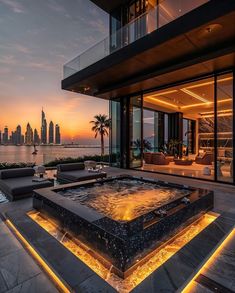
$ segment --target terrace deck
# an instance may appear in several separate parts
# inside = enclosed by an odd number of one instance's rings
[[[235,237],[233,237],[220,253],[212,267],[207,267],[203,274],[206,278],[200,276],[193,282],[194,288],[193,292],[206,292],[211,289],[208,287],[217,284],[228,290],[223,292],[231,292],[235,291],[235,265],[234,261]],[[32,277],[32,272],[25,271],[22,263],[35,266],[35,261],[31,258],[27,256],[27,260],[18,258],[14,252],[14,265],[24,270],[24,279],[18,278],[19,272],[12,266],[7,268],[9,275],[18,280],[6,287],[6,275],[2,272],[6,269],[1,255],[0,257],[0,284],[1,292],[7,292],[13,289],[26,288],[30,288],[30,293],[38,292],[42,288],[47,292],[56,292],[57,290],[50,283],[44,273],[40,270],[38,275]],[[215,201],[214,211],[222,214],[223,221],[219,223],[219,229],[223,228],[228,220],[231,225],[235,224],[235,187],[214,183],[184,178],[184,184],[196,187],[200,185],[201,188],[207,188],[214,191]],[[169,262],[162,270],[161,275],[162,279],[159,279],[160,270],[148,278],[137,287],[133,292],[142,292],[147,289],[150,292],[155,292],[162,286],[168,286],[170,292],[175,292],[177,284],[171,280],[172,276],[176,277],[176,272],[181,268],[177,266],[179,259],[185,260],[183,266],[186,270],[190,265],[187,260],[186,250],[174,259],[174,270],[170,269]],[[2,204],[0,204],[0,212],[3,216],[12,211],[24,212],[28,210],[32,207],[32,199],[27,199],[22,201]],[[102,290],[102,285],[99,279],[93,274],[84,278],[79,287],[80,292],[97,292],[97,289]],[[178,183],[182,183],[182,178],[175,177],[167,175],[153,174],[136,171],[129,171],[125,170],[126,174],[141,176],[151,178],[157,178],[161,180]],[[15,244],[15,239],[6,227],[4,223],[0,223],[2,227],[7,230],[11,237],[4,237],[4,241],[2,241],[0,251],[2,251],[2,245],[6,247],[10,247]],[[109,168],[108,175],[114,175],[123,174],[123,171],[115,168]],[[9,250],[8,257],[13,257],[13,253]],[[106,287],[106,292],[116,292],[110,289]],[[200,248],[202,244],[199,240],[198,244]],[[28,254],[21,248],[26,255]],[[24,287],[30,285],[30,287]]]

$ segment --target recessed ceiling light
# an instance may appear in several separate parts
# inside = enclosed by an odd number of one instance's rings
[[[208,100],[193,92],[185,88],[184,88],[180,89],[180,90],[189,95],[201,101],[206,103],[209,102]]]
[[[211,35],[212,35],[217,32],[221,30],[224,27],[220,24],[216,24],[218,23],[214,24],[211,24],[207,26],[202,29],[201,28],[201,33],[198,33],[202,36],[200,37],[205,37]]]

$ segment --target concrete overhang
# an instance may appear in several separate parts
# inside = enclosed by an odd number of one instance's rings
[[[172,83],[185,79],[191,78],[234,67],[235,63],[235,1],[221,1],[213,0],[203,5],[153,32],[82,70],[63,80],[62,85],[63,89],[107,99],[127,95]],[[87,89],[87,92],[82,91],[83,87]]]
[[[102,9],[108,13],[109,13],[117,8],[122,5],[128,2],[128,0],[89,0],[92,2]]]

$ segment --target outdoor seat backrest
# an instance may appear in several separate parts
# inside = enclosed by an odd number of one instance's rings
[[[19,168],[17,169],[8,169],[0,171],[0,179],[5,179],[14,178],[23,177],[34,176],[35,172],[36,171],[32,168]]]
[[[69,171],[84,170],[85,168],[85,167],[84,163],[73,163],[69,164],[61,164],[57,166],[57,170],[60,172]]]

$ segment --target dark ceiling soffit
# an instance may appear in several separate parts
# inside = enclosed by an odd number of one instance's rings
[[[71,89],[76,83],[81,82],[86,79],[119,63],[147,50],[152,48],[189,31],[201,26],[230,12],[235,9],[235,0],[220,1],[222,0],[212,0],[207,3],[183,16],[156,30],[142,38],[127,46],[100,60],[63,80],[62,81],[62,89]]]
[[[108,13],[112,12],[113,10],[126,3],[128,3],[128,0],[91,0],[91,2],[92,2],[99,7]]]
[[[107,88],[104,88],[99,91],[95,92],[94,95],[99,97],[99,96],[119,88],[121,88],[135,84],[139,82],[147,80],[168,73],[184,68],[213,59],[219,57],[230,54],[235,52],[235,43],[230,43],[224,46],[216,48],[214,46],[212,49],[203,51],[199,54],[191,55],[179,60],[173,64],[172,62],[169,63],[151,70],[141,72],[141,74],[130,78],[122,82],[113,85]]]

